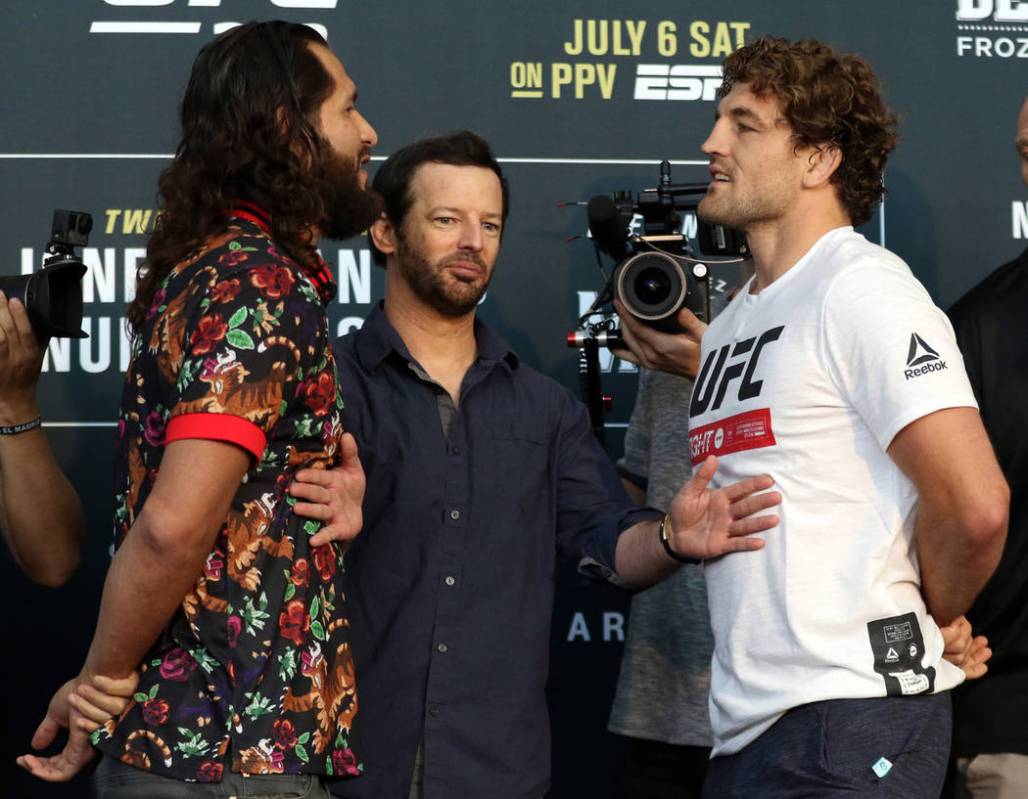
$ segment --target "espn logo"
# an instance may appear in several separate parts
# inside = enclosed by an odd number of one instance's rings
[[[716,99],[716,93],[722,82],[722,73],[720,65],[700,65],[638,64],[633,98],[637,100],[682,101],[712,101]]]

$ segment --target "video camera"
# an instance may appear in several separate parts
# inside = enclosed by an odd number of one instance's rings
[[[670,161],[660,163],[660,179],[656,188],[641,191],[635,199],[626,191],[594,196],[587,204],[589,228],[605,283],[592,305],[579,320],[576,330],[567,335],[567,346],[579,349],[579,368],[583,398],[590,411],[594,431],[602,439],[602,417],[612,400],[600,391],[598,348],[625,349],[617,324],[603,309],[617,298],[629,314],[664,332],[678,332],[677,313],[687,307],[703,322],[710,322],[709,265],[739,263],[750,257],[744,236],[735,230],[697,220],[698,252],[714,258],[698,258],[682,230],[682,211],[695,211],[707,189],[708,183],[672,184]],[[601,252],[617,261],[608,278],[599,256]],[[629,230],[636,215],[642,219],[642,234],[635,234]],[[589,322],[592,316],[603,316],[598,322]]]
[[[42,345],[50,337],[85,338],[87,334],[81,330],[83,311],[81,280],[87,269],[73,249],[86,246],[92,227],[92,218],[88,213],[63,210],[54,210],[51,235],[45,251],[52,255],[45,259],[43,267],[39,272],[13,277],[0,277],[0,288],[8,298],[17,297],[26,307],[33,330]]]

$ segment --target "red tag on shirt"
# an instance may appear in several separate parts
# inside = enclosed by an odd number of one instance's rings
[[[771,446],[776,443],[771,424],[771,413],[769,407],[732,416],[703,426],[690,431],[691,465],[696,466],[710,455],[721,456],[735,452]]]

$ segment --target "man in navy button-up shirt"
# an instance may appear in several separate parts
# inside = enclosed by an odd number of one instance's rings
[[[633,507],[592,432],[584,406],[559,384],[524,365],[496,334],[475,318],[475,309],[489,283],[507,210],[507,188],[489,146],[474,134],[464,132],[416,143],[393,154],[374,180],[386,210],[369,232],[377,261],[386,265],[386,298],[359,329],[335,343],[347,427],[356,437],[367,477],[363,531],[347,557],[345,580],[361,704],[361,743],[366,776],[333,789],[343,796],[383,799],[475,797],[541,797],[548,789],[550,746],[545,695],[556,553],[576,559],[581,570],[631,586],[650,584],[674,571],[681,556],[702,558],[763,545],[747,535],[774,525],[775,517],[750,515],[778,501],[775,492],[750,495],[770,487],[770,478],[758,478],[720,492],[705,490],[716,463],[681,491],[663,525],[658,512]]]

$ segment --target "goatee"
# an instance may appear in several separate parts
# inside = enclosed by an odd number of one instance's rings
[[[397,240],[397,266],[415,295],[431,308],[444,315],[452,317],[461,317],[473,312],[487,290],[491,277],[484,259],[476,253],[468,252],[455,255],[433,264],[415,247],[411,247],[402,233]],[[480,283],[458,281],[448,282],[443,272],[446,262],[458,259],[476,264],[483,270],[484,280]]]

